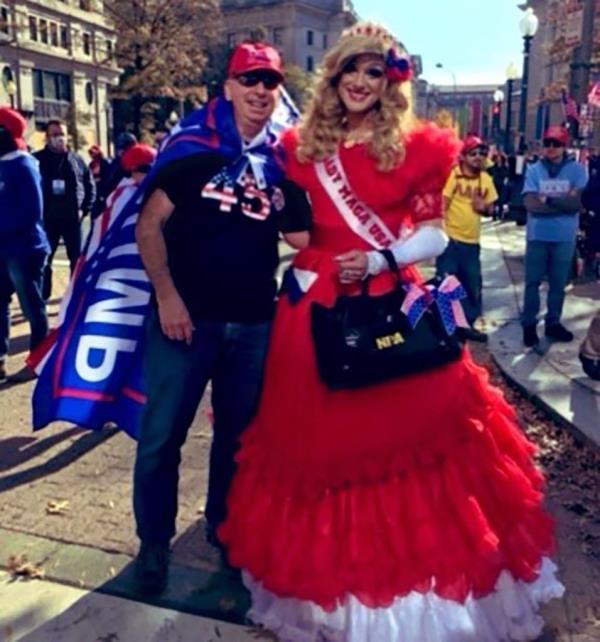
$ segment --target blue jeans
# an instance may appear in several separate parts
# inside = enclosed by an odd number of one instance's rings
[[[47,336],[48,326],[45,303],[42,297],[42,286],[43,272],[46,261],[46,255],[44,251],[32,253],[28,256],[16,258],[0,258],[0,359],[5,358],[8,353],[10,326],[10,313],[9,308],[12,295],[16,292],[23,314],[30,324],[30,349],[34,348]]]
[[[528,241],[526,246],[525,269],[525,287],[522,320],[523,326],[531,326],[536,324],[540,306],[540,300],[539,289],[544,277],[547,276],[549,288],[547,300],[547,312],[545,320],[547,326],[559,323],[561,318],[566,286],[575,250],[575,242],[560,242]]]
[[[482,280],[480,256],[480,244],[468,243],[450,239],[445,251],[438,258],[436,262],[436,271],[438,276],[455,275],[464,287],[467,295],[466,299],[462,301],[466,317],[471,326],[482,313]]]
[[[210,457],[209,480],[205,516],[208,523],[215,526],[225,519],[227,494],[235,469],[234,457],[238,447],[238,438],[252,417],[258,404],[270,323],[248,324],[207,321],[196,321],[191,345],[168,339],[161,331],[157,315],[153,313],[148,319],[144,362],[147,396],[138,443],[134,474],[133,500],[138,534],[141,541],[167,544],[174,535],[177,510],[180,452],[208,381],[212,380],[213,436]]]

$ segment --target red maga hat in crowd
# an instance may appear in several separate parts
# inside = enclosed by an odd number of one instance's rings
[[[544,132],[543,139],[549,139],[559,141],[563,146],[567,146],[569,140],[569,136],[568,132],[564,127],[558,126],[551,126]]]
[[[9,133],[17,145],[19,149],[28,149],[23,137],[26,128],[26,121],[20,113],[13,109],[8,107],[2,106],[0,109],[0,126],[4,127]]]
[[[138,168],[151,165],[154,161],[157,154],[156,150],[148,145],[138,143],[131,146],[125,151],[121,157],[121,165],[124,171],[130,172],[135,170]]]
[[[282,60],[277,50],[273,47],[264,43],[244,42],[236,46],[230,57],[227,69],[228,76],[236,76],[253,71],[262,70],[268,70],[278,75],[282,81],[283,78]]]
[[[481,147],[487,147],[486,143],[479,137],[475,135],[468,135],[462,142],[462,153],[467,153],[472,150]]]

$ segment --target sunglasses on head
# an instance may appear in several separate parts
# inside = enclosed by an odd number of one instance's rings
[[[255,87],[261,82],[267,90],[273,90],[277,88],[281,82],[280,76],[272,72],[259,70],[257,71],[252,71],[238,75],[235,78],[243,87]]]
[[[481,147],[474,149],[467,152],[467,155],[472,157],[477,156],[482,156],[484,157],[488,155],[489,151],[489,149],[484,147]]]
[[[543,146],[545,147],[560,148],[565,146],[562,142],[555,139],[548,138],[543,140]]]

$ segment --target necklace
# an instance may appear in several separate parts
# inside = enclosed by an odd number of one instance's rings
[[[370,141],[372,137],[372,132],[370,131],[357,129],[353,131],[347,132],[343,139],[342,144],[345,148],[350,148],[356,145],[366,143]]]

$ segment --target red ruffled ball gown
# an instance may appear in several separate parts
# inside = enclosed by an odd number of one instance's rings
[[[293,268],[319,275],[304,297],[294,304],[282,295],[273,325],[261,403],[256,416],[242,438],[236,475],[228,501],[228,518],[218,531],[232,565],[240,567],[253,600],[249,618],[274,631],[282,642],[491,642],[535,639],[543,627],[538,604],[563,594],[563,587],[554,576],[556,569],[549,557],[554,547],[552,522],[542,508],[542,476],[531,461],[534,449],[516,425],[515,413],[498,390],[489,385],[486,371],[472,362],[467,350],[460,360],[437,369],[359,389],[331,392],[318,377],[309,324],[310,306],[314,300],[330,306],[345,287],[339,284],[332,257],[354,248],[371,248],[350,230],[319,183],[313,164],[299,164],[294,158],[295,136],[291,133],[283,139],[288,152],[289,175],[310,194],[314,223],[309,247],[297,254]],[[374,209],[394,234],[413,219],[431,217],[456,151],[452,136],[432,126],[422,126],[407,137],[405,162],[391,173],[379,172],[364,146],[340,147],[339,156],[356,195]],[[390,289],[392,277],[386,273],[375,278],[371,291]],[[416,269],[402,270],[405,280],[419,280]]]

